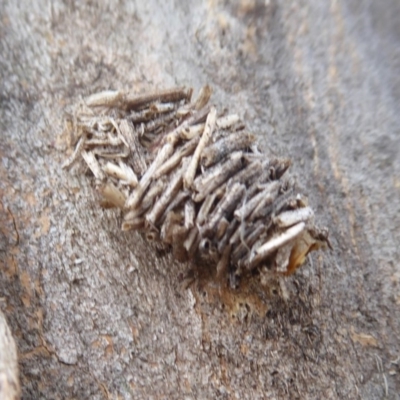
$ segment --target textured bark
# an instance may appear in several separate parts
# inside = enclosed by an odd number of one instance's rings
[[[48,2],[41,0],[13,2],[2,0],[0,6],[0,128],[0,193],[1,199],[0,298],[18,347],[23,398],[123,398],[249,398],[353,399],[400,398],[400,281],[398,236],[400,231],[400,117],[398,109],[400,95],[399,2],[313,1],[167,2],[158,1]],[[239,113],[268,150],[293,160],[292,172],[308,195],[319,221],[328,226],[334,251],[313,255],[305,267],[282,283],[272,281],[266,293],[250,285],[234,296],[225,292],[219,295],[205,275],[186,290],[182,289],[182,277],[191,266],[174,262],[171,254],[159,251],[137,234],[120,232],[118,212],[101,209],[86,177],[60,170],[69,144],[64,125],[66,107],[83,96],[104,89],[135,88],[138,92],[184,84],[198,89],[207,82],[215,90],[212,101]]]

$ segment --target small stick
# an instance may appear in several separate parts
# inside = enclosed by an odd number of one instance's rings
[[[125,205],[126,208],[131,209],[135,208],[138,204],[151,181],[154,173],[164,161],[170,157],[173,152],[174,148],[170,143],[166,143],[163,147],[158,153],[156,157],[145,173],[142,177],[138,185],[128,198]]]
[[[201,226],[208,217],[208,216],[216,198],[216,194],[214,193],[210,193],[212,194],[208,195],[202,204],[198,213],[196,220],[196,224],[197,226]]]
[[[174,210],[181,205],[181,203],[189,197],[189,192],[181,190],[182,191],[179,191],[177,195],[172,198],[168,206],[161,217],[160,218],[160,222],[162,223],[165,219],[166,215],[170,212]]]
[[[109,146],[105,148],[97,147],[90,151],[95,155],[97,155],[103,158],[115,159],[118,158],[126,158],[130,153],[129,149],[125,147],[125,151],[121,152],[120,148],[115,148]]]
[[[277,216],[273,217],[274,224],[281,228],[288,227],[292,226],[300,222],[306,222],[314,216],[313,210],[309,207],[305,207],[294,210],[288,211],[282,213]]]
[[[126,199],[126,196],[116,187],[110,182],[107,183],[99,187],[99,191],[104,198],[109,202],[115,206],[123,210]]]
[[[165,180],[160,179],[152,183],[152,184],[144,196],[138,209],[141,209],[145,210],[151,207],[153,204],[155,200],[165,189],[166,184]]]
[[[93,153],[91,152],[82,151],[82,157],[85,161],[92,172],[96,179],[101,180],[103,180],[105,176],[104,175],[103,171],[101,169],[100,165],[97,160]]]
[[[183,178],[183,183],[185,188],[187,189],[192,187],[200,157],[204,148],[205,148],[209,141],[213,132],[215,126],[216,116],[216,108],[212,107],[208,115],[203,133],[194,153],[186,172]]]
[[[81,154],[85,146],[86,138],[85,136],[81,136],[73,152],[69,158],[62,164],[62,168],[64,169],[68,169],[77,159]]]
[[[119,126],[115,120],[114,118],[110,118],[110,122],[111,124],[114,128],[117,133],[117,137],[114,136],[112,132],[109,132],[107,136],[110,141],[110,144],[114,145],[118,145],[122,142],[129,151],[129,145],[123,134],[122,134]]]
[[[206,106],[211,96],[212,92],[211,88],[207,85],[207,86],[202,87],[195,101],[191,103],[185,105],[181,107],[177,110],[177,116],[179,117],[183,117],[187,115],[193,111],[193,110],[198,111],[202,109],[202,108]]]
[[[138,209],[136,209],[132,210],[125,214],[123,220],[126,221],[132,220],[136,218],[141,217],[145,211],[144,209],[140,208]]]
[[[121,161],[118,166],[110,162],[106,162],[108,163],[103,167],[104,172],[110,176],[121,180],[121,183],[134,187],[136,187],[138,183],[138,180],[136,175],[130,167]]]
[[[99,92],[91,95],[84,100],[85,104],[90,107],[96,107],[101,106],[114,107],[118,105],[123,96],[121,91],[106,90],[106,91]]]
[[[262,202],[256,207],[249,217],[249,221],[253,221],[260,218],[265,219],[273,214],[279,214],[282,209],[293,199],[293,188],[290,188],[286,193],[279,195],[279,190],[276,196],[271,203],[269,199],[270,198],[266,199],[267,203]]]
[[[231,127],[240,121],[240,119],[238,115],[236,114],[231,114],[226,116],[218,118],[216,122],[216,124],[217,128],[222,129],[226,129]]]
[[[247,202],[239,209],[235,211],[234,215],[239,221],[244,220],[248,217],[260,203],[263,207],[267,205],[272,203],[277,196],[280,188],[280,182],[275,181],[268,184],[266,188],[257,194]]]
[[[265,184],[270,181],[270,172],[268,168],[270,164],[269,160],[262,162],[260,173],[257,175],[250,175],[247,182],[248,189],[247,194],[249,198],[250,198],[262,188],[262,185]],[[256,162],[257,163],[260,161]]]
[[[232,256],[232,263],[239,264],[242,258],[246,256],[249,252],[252,247],[262,236],[265,231],[265,227],[262,221],[258,221],[252,228],[250,232],[248,231],[245,232],[245,237],[248,233],[248,235],[234,250]]]
[[[236,221],[239,223],[236,225],[236,229],[233,231],[229,240],[230,245],[234,245],[238,244],[240,239],[243,225],[242,221]],[[243,234],[242,235],[243,237]]]
[[[210,86],[206,84],[200,91],[198,97],[195,102],[194,101],[193,107],[195,110],[199,110],[206,106],[212,94],[212,90]]]
[[[244,133],[240,132],[240,133],[231,134],[219,140],[205,149],[201,157],[201,162],[205,167],[209,167],[225,157],[227,155],[234,151],[241,150],[248,148],[255,140],[255,136],[248,133]]]
[[[121,227],[122,231],[137,230],[143,229],[145,225],[145,221],[144,218],[140,217],[137,217],[132,219],[124,221],[123,222]]]
[[[245,184],[247,188],[252,185],[254,181],[258,181],[259,177],[262,172],[262,165],[260,161],[255,161],[246,166],[240,171],[230,178],[229,181],[220,186],[219,191],[225,192],[227,187],[232,185],[238,182]],[[249,188],[246,193],[246,197],[250,197],[255,193]],[[244,158],[246,159],[246,155]]]
[[[189,255],[192,254],[196,247],[195,245],[196,245],[198,241],[199,233],[197,227],[193,227],[189,233],[186,240],[185,240],[183,245]]]
[[[218,224],[216,234],[216,239],[219,240],[222,238],[226,231],[229,225],[229,221],[224,217],[222,217]]]
[[[178,102],[182,100],[189,101],[192,94],[192,90],[182,87],[180,88],[176,88],[159,91],[154,92],[141,95],[138,95],[131,92],[126,93],[124,97],[124,107],[128,110],[141,108],[151,103],[158,101],[164,103],[174,102]]]
[[[175,124],[177,120],[177,116],[176,112],[171,112],[171,113],[154,117],[152,120],[145,122],[141,124],[142,134],[143,135],[152,133],[157,134],[164,131],[170,124]]]
[[[147,111],[151,113],[151,117],[154,117],[154,113],[155,114],[161,113],[159,114],[168,113],[173,111],[177,111],[176,110],[177,105],[173,103],[157,103],[150,105],[149,110],[150,111]]]
[[[198,177],[193,183],[193,187],[196,192],[192,197],[195,202],[201,201],[211,192],[228,180],[228,178],[235,174],[242,166],[243,162],[242,158],[243,154],[242,152],[234,152],[228,159],[224,164],[220,165],[219,164],[208,172]]]
[[[184,227],[188,230],[189,230],[194,227],[195,211],[195,207],[194,202],[190,199],[189,199],[185,202],[184,209]]]
[[[146,215],[146,222],[151,226],[155,226],[155,225],[171,201],[178,193],[182,186],[183,173],[185,165],[173,175],[174,176],[159,199],[155,202],[153,207],[151,211]]]
[[[191,116],[185,120],[178,126],[172,131],[165,136],[165,141],[175,144],[180,138],[181,132],[185,130],[189,127],[200,123],[205,121],[211,109],[211,106],[207,106],[202,109],[196,112]]]
[[[101,138],[95,138],[86,140],[85,147],[88,148],[92,148],[98,146],[117,146],[121,144],[122,144],[122,142],[120,138],[116,137],[111,138],[109,137],[103,137]]]
[[[243,196],[245,192],[245,186],[236,182],[220,201],[213,213],[208,219],[208,222],[201,231],[203,236],[207,236],[211,234],[223,216],[228,216],[235,208],[240,200]]]
[[[239,240],[249,250],[249,246],[247,246],[245,238],[249,235],[251,235],[252,230],[257,228],[257,226],[261,223],[264,228],[265,231],[269,228],[269,224],[265,220],[261,220],[248,224],[248,221],[240,220],[239,221],[240,223],[235,231],[232,235],[230,239],[230,244],[233,245],[239,243]]]
[[[154,175],[154,179],[158,179],[161,176],[168,173],[173,169],[181,162],[182,158],[192,154],[199,142],[199,137],[195,137],[183,146],[176,151],[174,153],[165,163],[158,168]]]
[[[293,226],[284,232],[277,236],[272,238],[265,243],[256,250],[254,254],[250,256],[249,262],[247,268],[250,269],[254,268],[257,265],[278,249],[291,241],[297,237],[303,231],[306,223],[302,222]]]
[[[288,159],[276,159],[274,163],[271,166],[271,179],[276,180],[280,179],[290,166],[292,162]]]
[[[119,124],[119,130],[126,143],[127,143],[130,149],[131,153],[129,160],[135,173],[140,176],[146,171],[147,167],[141,144],[140,145],[138,134],[131,123],[124,118]]]
[[[204,131],[205,124],[201,123],[202,124],[198,124],[190,126],[180,131],[180,138],[181,138],[185,140],[189,140],[199,135]]]
[[[132,123],[136,124],[145,122],[146,123],[157,118],[161,116],[165,118],[166,114],[172,113],[171,117],[174,116],[176,109],[176,104],[172,103],[160,103],[158,104],[151,104],[150,107],[137,112],[134,112],[129,115],[129,119]]]
[[[232,236],[236,230],[239,224],[239,223],[236,219],[232,219],[228,226],[224,235],[218,244],[218,250],[221,255],[223,251],[228,244]]]

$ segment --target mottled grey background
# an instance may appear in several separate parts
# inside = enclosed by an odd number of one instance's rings
[[[15,1],[0,0],[0,177],[1,215],[0,256],[0,305],[7,317],[18,346],[23,399],[259,399],[400,399],[400,112],[400,6],[398,1],[315,0],[167,1]],[[293,159],[292,172],[306,191],[320,223],[329,227],[334,252],[314,253],[305,267],[286,281],[287,295],[269,296],[266,315],[234,313],[224,309],[222,301],[196,286],[183,291],[178,282],[189,266],[173,262],[170,255],[157,252],[140,235],[120,232],[118,213],[101,209],[86,177],[60,170],[69,144],[63,126],[66,108],[83,96],[98,90],[131,88],[140,91],[186,84],[198,89],[207,82],[214,88],[214,104],[238,112],[259,136],[265,150]]]

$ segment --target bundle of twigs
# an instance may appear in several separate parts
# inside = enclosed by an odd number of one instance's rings
[[[284,176],[290,164],[289,159],[268,158],[257,150],[255,136],[245,130],[237,115],[219,115],[215,107],[207,105],[212,91],[205,86],[196,101],[191,102],[192,89],[180,88],[141,95],[118,91],[110,91],[94,94],[80,103],[73,113],[74,119],[75,151],[63,166],[68,167],[82,157],[94,176],[98,189],[106,201],[124,211],[122,230],[141,230],[152,240],[158,240],[171,246],[178,260],[188,260],[199,254],[214,261],[219,273],[229,270],[230,283],[234,288],[243,272],[258,270],[263,267],[279,273],[290,274],[303,263],[308,253],[328,243],[326,232],[315,227],[313,221],[314,215],[304,196],[296,190],[293,180]]]

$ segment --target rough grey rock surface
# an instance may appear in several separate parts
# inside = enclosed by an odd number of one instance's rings
[[[15,2],[0,0],[0,174],[1,220],[0,255],[0,290],[1,304],[18,346],[23,399],[237,398],[350,399],[400,398],[400,277],[398,237],[400,230],[400,117],[398,110],[400,92],[399,2],[315,1],[243,0],[235,2],[117,1],[88,2],[35,0]],[[320,221],[329,227],[334,252],[313,255],[307,265],[269,294],[265,312],[253,313],[254,301],[243,293],[232,307],[197,284],[184,291],[178,283],[189,266],[173,262],[171,255],[158,252],[139,235],[120,232],[118,212],[99,208],[97,198],[85,177],[60,170],[69,144],[63,125],[66,107],[83,96],[100,90],[133,87],[139,91],[185,84],[198,89],[207,82],[214,88],[213,102],[240,114],[253,132],[258,133],[266,149],[291,158],[299,184],[304,187]]]

